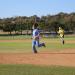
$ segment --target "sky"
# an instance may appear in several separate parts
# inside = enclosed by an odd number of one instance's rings
[[[53,15],[60,13],[60,12],[69,13],[75,12],[75,0],[0,0],[0,18],[4,18],[18,16],[31,16],[36,15],[40,17],[42,16]]]

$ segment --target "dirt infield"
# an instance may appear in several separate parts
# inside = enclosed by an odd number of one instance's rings
[[[75,52],[69,52],[65,51],[67,52],[58,52],[60,53],[56,52],[51,53],[49,52],[41,52],[36,54],[30,53],[10,53],[12,54],[8,53],[0,53],[0,64],[29,64],[40,65],[44,66],[45,65],[49,66],[47,65],[53,65],[66,66],[71,66],[75,67]]]

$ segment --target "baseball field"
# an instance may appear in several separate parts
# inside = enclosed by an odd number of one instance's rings
[[[41,37],[40,42],[45,42],[46,46],[46,48],[42,47],[43,48],[37,48],[38,53],[36,54],[35,55],[32,51],[32,40],[30,36],[26,36],[22,35],[23,36],[19,35],[21,36],[0,36],[0,75],[75,75],[75,35],[66,35],[64,39],[65,39],[65,43],[66,44],[62,45],[60,39],[58,38],[42,38]]]

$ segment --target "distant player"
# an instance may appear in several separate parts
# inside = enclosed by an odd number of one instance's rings
[[[32,49],[34,53],[37,53],[36,45],[38,47],[40,47],[44,46],[45,48],[45,43],[41,43],[39,42],[40,38],[40,34],[38,28],[38,24],[36,22],[33,26],[33,30],[32,37],[33,41],[32,39]]]
[[[60,38],[63,45],[64,43],[64,31],[60,26],[59,29],[58,33],[60,36]]]

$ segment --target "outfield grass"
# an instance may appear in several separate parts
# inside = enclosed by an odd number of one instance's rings
[[[8,52],[6,53],[13,52],[17,52],[15,53],[22,52],[20,53],[25,52],[31,52],[32,51],[32,47],[30,46],[32,46],[31,41],[30,39],[29,42],[23,42],[25,41],[19,42],[14,41],[16,42],[8,42],[10,41],[6,42],[0,42],[0,52]],[[75,49],[75,43],[68,43],[64,45],[61,44],[59,40],[57,43],[57,39],[53,40],[55,39],[45,39],[41,41],[46,41],[46,48],[42,47],[43,48],[36,48],[40,51],[57,51],[67,49]],[[54,43],[51,42],[52,40],[53,42]]]
[[[12,36],[6,35],[8,36],[0,36],[0,40],[10,40],[23,39],[28,39],[32,37],[31,35],[10,35]],[[70,36],[72,35],[67,36],[69,35],[65,35],[65,40],[67,38],[68,39],[75,40],[75,35]],[[54,40],[54,37],[50,37],[52,36],[48,37],[52,39],[53,38]],[[56,36],[55,38],[56,38],[60,36]]]
[[[0,75],[75,75],[75,68],[71,67],[67,67],[57,66],[41,66],[27,65],[0,65]]]
[[[0,54],[1,52],[4,52],[4,53],[12,53],[13,52],[13,53],[16,52],[16,53],[32,52],[32,39],[29,38],[27,39],[27,38],[24,38],[24,35],[23,36],[15,36],[14,40],[17,40],[18,39],[18,41],[15,41],[13,42],[13,41],[11,41],[11,40],[13,40],[12,38],[9,39],[9,35],[8,38],[7,37],[4,37],[2,38],[2,37],[0,37],[0,40],[4,39],[3,40],[8,40],[8,41],[2,41],[0,42]],[[59,38],[43,38],[43,39],[41,39],[41,42],[45,42],[46,43],[46,48],[44,48],[42,47],[42,48],[38,48],[39,51],[60,51],[60,50],[64,50],[64,49],[75,49],[75,42],[74,43],[71,42],[71,43],[65,43],[64,45],[61,44],[61,42]],[[65,41],[68,42],[68,41],[75,41],[75,37],[71,37],[70,35],[69,37],[65,37]],[[26,35],[25,37],[27,37]],[[29,40],[27,41],[27,40]],[[29,37],[29,36],[28,36]],[[20,38],[20,39],[19,39]],[[24,39],[23,38],[24,38]],[[10,40],[10,41],[9,41]],[[22,41],[21,40],[22,40]],[[20,42],[19,42],[20,41]]]
[[[21,39],[19,40],[24,39],[29,39],[33,36],[27,35],[13,35],[9,36],[0,36],[0,40],[12,40]]]

